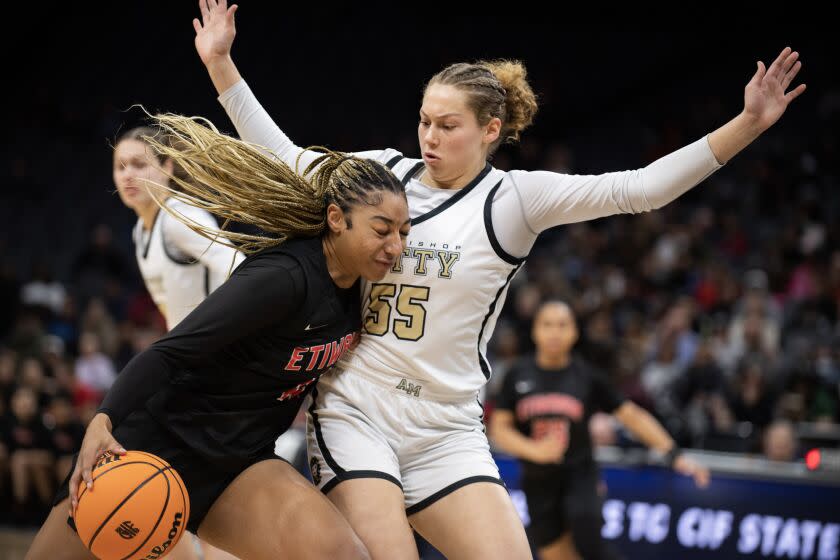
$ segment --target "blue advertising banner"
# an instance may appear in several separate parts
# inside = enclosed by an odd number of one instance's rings
[[[642,558],[693,559],[713,557],[717,560],[756,558],[786,558],[831,560],[840,558],[840,485],[809,482],[805,479],[777,480],[756,476],[730,475],[715,473],[708,489],[697,489],[692,480],[660,467],[608,465],[600,468],[607,490],[603,505],[604,524],[601,535],[610,540],[630,559]],[[519,485],[519,468],[516,460],[500,455],[495,457],[524,523],[528,524],[527,503]]]

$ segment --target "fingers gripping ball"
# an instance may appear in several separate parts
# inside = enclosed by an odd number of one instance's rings
[[[189,498],[184,484],[177,472],[165,461],[154,455],[139,451],[129,451],[123,456],[107,454],[100,459],[92,471],[93,489],[89,491],[83,483],[80,487],[78,504],[74,518],[78,534],[85,546],[100,560],[132,560],[161,558],[174,547],[184,532],[189,516]]]

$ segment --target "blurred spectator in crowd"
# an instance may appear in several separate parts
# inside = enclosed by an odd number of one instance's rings
[[[116,372],[112,361],[108,356],[101,352],[98,335],[94,332],[82,332],[80,339],[80,355],[76,362],[75,375],[80,385],[89,390],[104,395],[116,379]]]
[[[125,256],[114,243],[112,231],[108,225],[98,224],[92,230],[89,245],[81,250],[74,263],[71,276],[76,280],[77,291],[84,305],[90,297],[101,296],[106,292],[106,284],[111,280],[124,281],[127,277],[128,266]]]
[[[51,504],[53,488],[52,462],[50,436],[39,415],[37,396],[32,390],[26,387],[21,387],[12,395],[11,414],[7,416],[2,432],[2,440],[9,456],[9,466],[11,474],[14,505],[22,513],[32,510],[27,508],[34,497],[40,507],[35,510],[40,511]]]
[[[43,361],[33,357],[29,357],[21,361],[20,370],[18,377],[20,387],[26,387],[32,390],[36,397],[39,410],[45,409],[50,403],[55,392],[52,380],[47,378],[44,369]]]
[[[791,422],[784,420],[777,420],[768,426],[764,433],[762,449],[763,456],[772,461],[792,461],[798,458],[798,442],[794,426]]]
[[[119,343],[119,335],[115,321],[111,316],[101,298],[92,298],[89,302],[85,310],[81,320],[81,331],[93,333],[97,336],[99,349],[100,351],[109,356],[114,356],[117,351]]]
[[[66,296],[66,291],[63,285],[55,279],[49,266],[46,262],[40,261],[34,266],[31,278],[21,289],[21,303],[39,312],[45,321],[62,311]]]
[[[60,484],[71,470],[73,456],[81,446],[84,433],[84,427],[78,420],[76,412],[70,400],[65,397],[58,397],[52,401],[46,415],[48,429],[50,434],[51,449],[55,462],[54,474],[56,483]]]
[[[743,360],[738,368],[730,397],[730,407],[736,421],[749,422],[757,427],[767,426],[773,418],[776,399],[775,391],[768,378],[769,374],[765,363],[759,360]]]

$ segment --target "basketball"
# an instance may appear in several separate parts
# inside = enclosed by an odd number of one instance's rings
[[[131,560],[144,558],[155,559],[163,557],[177,543],[184,531],[189,517],[189,498],[184,484],[177,472],[165,461],[154,455],[139,451],[128,451],[124,456],[107,454],[99,460],[92,471],[93,489],[89,491],[83,483],[80,487],[78,505],[74,518],[78,534],[85,546],[100,560]]]

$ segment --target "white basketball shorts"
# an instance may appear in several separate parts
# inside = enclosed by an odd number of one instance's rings
[[[482,420],[483,409],[477,399],[451,403],[428,400],[416,395],[417,384],[407,379],[396,381],[392,387],[364,378],[351,370],[323,375],[314,391],[313,400],[307,414],[307,442],[310,467],[315,484],[326,494],[342,481],[360,478],[380,478],[396,484],[403,490],[408,516],[416,513],[463,486],[477,482],[490,482],[504,485],[490,451]]]

